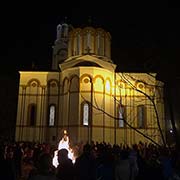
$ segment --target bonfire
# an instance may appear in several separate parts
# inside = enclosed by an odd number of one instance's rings
[[[59,164],[58,161],[58,151],[62,149],[67,149],[68,153],[68,158],[70,158],[74,164],[75,160],[75,159],[73,151],[70,147],[69,141],[69,137],[66,130],[64,130],[64,135],[60,141],[58,145],[58,149],[54,151],[54,155],[52,163],[54,167],[55,165],[56,169]]]

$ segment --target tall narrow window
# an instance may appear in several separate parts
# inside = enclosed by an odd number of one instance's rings
[[[100,39],[99,44],[99,53],[98,54],[102,56],[104,55],[104,37],[101,35],[100,34],[99,41]]]
[[[28,115],[29,113],[28,117],[29,115],[29,125],[31,126],[35,126],[36,118],[36,105],[34,104],[30,104],[28,109],[29,109]]]
[[[55,105],[50,105],[49,110],[49,118],[48,125],[50,126],[54,126],[55,124],[55,116],[56,110]]]
[[[76,38],[76,55],[79,55],[80,53],[80,46],[81,42],[80,39],[81,41],[80,37],[81,39],[80,34],[78,34]]]
[[[91,49],[91,35],[88,31],[87,36],[87,48]]]
[[[100,54],[100,34],[98,32],[97,39],[97,52],[99,56]]]
[[[83,106],[83,124],[84,126],[88,126],[89,124],[89,104],[88,103],[84,103]]]
[[[118,123],[118,127],[123,128],[121,127],[125,127],[124,119],[125,121],[126,119],[125,120],[126,116],[125,118],[126,114],[126,110],[124,105],[120,104],[119,107],[118,112],[118,116],[119,120]]]
[[[68,34],[68,27],[65,23],[64,25],[63,23],[62,28],[61,34],[63,38],[66,38]]]
[[[138,106],[137,107],[137,124],[138,128],[144,128],[145,127],[146,115],[146,109],[144,105],[140,105]]]
[[[57,40],[59,40],[61,36],[61,33],[62,27],[63,26],[59,25],[57,27]]]

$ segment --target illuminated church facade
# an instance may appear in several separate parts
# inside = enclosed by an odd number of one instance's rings
[[[148,142],[150,141],[141,134],[144,134],[158,143],[162,143],[157,119],[164,135],[165,130],[163,91],[163,83],[157,80],[155,73],[128,73],[116,72],[116,65],[111,58],[111,35],[103,29],[90,27],[78,28],[74,28],[65,23],[57,25],[57,36],[53,48],[52,69],[49,71],[20,71],[17,115],[16,128],[16,141],[28,141],[57,143],[61,137],[63,130],[67,129],[70,139],[73,143],[94,141],[111,143],[112,144],[131,144],[140,142]]]

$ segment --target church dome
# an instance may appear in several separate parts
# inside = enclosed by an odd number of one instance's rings
[[[69,34],[68,51],[68,58],[73,56],[77,56],[89,54],[98,56],[103,57],[104,57],[107,59],[111,59],[111,36],[109,32],[107,32],[101,28],[85,27],[83,28],[75,28],[71,30]]]

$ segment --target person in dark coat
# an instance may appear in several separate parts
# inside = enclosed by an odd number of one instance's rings
[[[92,154],[91,150],[91,146],[88,144],[86,144],[83,148],[83,152],[76,160],[75,165],[74,163],[75,169],[75,180],[95,180],[96,178],[96,171],[95,160]]]
[[[68,150],[66,149],[62,149],[58,151],[58,160],[59,166],[58,164],[56,175],[59,180],[73,180],[74,178],[74,169],[73,165],[72,160],[68,158]]]
[[[55,171],[55,170],[52,164],[52,159],[50,155],[51,154],[46,153],[42,153],[44,154],[41,154],[38,160],[37,167],[37,169],[35,169],[31,170],[30,174],[29,175],[28,180],[59,180],[56,178]]]

